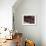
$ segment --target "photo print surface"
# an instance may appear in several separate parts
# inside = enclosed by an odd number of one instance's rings
[[[24,15],[23,18],[23,24],[26,25],[35,25],[36,21],[36,16],[32,16],[28,15],[29,16]]]

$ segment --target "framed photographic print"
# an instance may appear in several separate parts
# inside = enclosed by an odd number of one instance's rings
[[[22,18],[22,24],[25,25],[35,25],[36,23],[36,16],[32,15],[23,15]]]

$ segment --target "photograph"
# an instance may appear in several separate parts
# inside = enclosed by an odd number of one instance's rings
[[[22,24],[25,25],[35,25],[36,23],[36,16],[32,15],[24,15],[22,18]]]
[[[46,46],[46,0],[0,0],[0,46]]]

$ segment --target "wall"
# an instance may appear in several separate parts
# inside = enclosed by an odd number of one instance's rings
[[[16,1],[17,0],[0,0],[0,27],[6,27],[10,29],[12,28],[12,7]]]
[[[42,0],[41,3],[41,18],[40,16],[41,20],[40,18],[41,22],[40,21],[41,24],[41,36],[42,40],[41,38],[42,42],[42,46],[46,46],[46,0]]]
[[[15,23],[14,21],[15,26],[15,30],[18,30],[18,32],[22,32],[23,34],[24,39],[27,39],[25,38],[29,39],[34,40],[36,44],[36,46],[41,46],[41,26],[40,23],[41,25],[40,20],[41,13],[40,15],[41,9],[41,1],[39,0],[23,0],[17,8],[15,7],[13,7],[14,15]],[[36,16],[36,25],[27,25],[29,26],[25,25],[27,26],[22,25],[22,16],[26,14],[30,14],[29,15],[31,14],[35,16]],[[15,4],[14,6],[16,6]]]

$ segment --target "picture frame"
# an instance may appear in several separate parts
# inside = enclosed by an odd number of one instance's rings
[[[22,18],[22,25],[36,25],[36,16],[34,15],[23,15]]]

